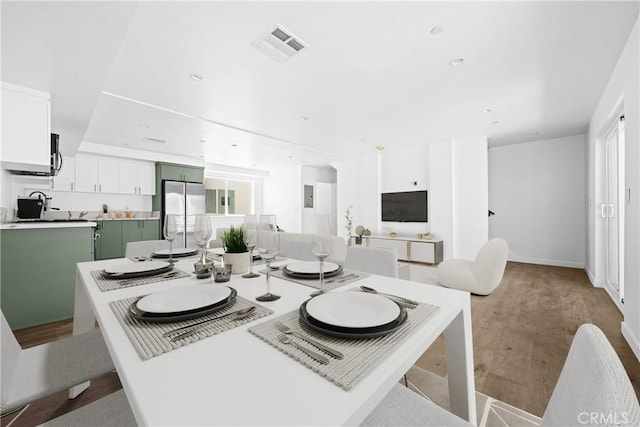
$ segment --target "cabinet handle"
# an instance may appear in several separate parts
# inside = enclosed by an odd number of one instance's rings
[[[102,191],[101,188],[101,184],[99,184],[99,191],[101,192]]]
[[[75,190],[74,189],[74,183],[70,183],[71,191]]]

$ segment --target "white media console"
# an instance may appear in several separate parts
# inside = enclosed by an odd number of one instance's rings
[[[398,260],[423,263],[436,264],[443,260],[443,240],[429,240],[399,236],[398,237],[380,236],[362,236],[362,245],[366,247],[376,247],[392,249],[397,252]],[[356,245],[356,236],[351,236],[351,243]]]

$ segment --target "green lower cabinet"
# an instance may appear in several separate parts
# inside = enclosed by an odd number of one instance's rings
[[[120,221],[101,221],[99,223],[98,232],[100,236],[96,243],[96,260],[104,259],[119,258],[123,256],[122,247],[122,227]]]
[[[110,221],[99,221],[98,233],[100,234],[100,238],[96,242],[96,260],[116,258],[120,258],[125,256],[126,246],[128,242],[145,240],[158,240],[160,235],[159,232],[159,220],[112,220]]]
[[[92,261],[93,231],[91,227],[17,229],[0,231],[0,244],[1,256],[0,267],[1,293],[0,298],[2,311],[12,329],[19,329],[73,317],[76,274],[76,263]]]

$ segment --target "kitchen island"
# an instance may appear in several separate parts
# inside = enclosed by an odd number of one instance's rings
[[[76,263],[93,260],[93,231],[97,224],[91,221],[77,222],[73,221],[63,222],[35,222],[0,224],[0,249],[1,253],[0,276],[0,302],[3,313],[13,330],[42,324],[73,317]]]

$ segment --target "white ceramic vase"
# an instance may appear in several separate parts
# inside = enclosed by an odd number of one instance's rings
[[[224,253],[223,258],[225,265],[230,264],[232,265],[232,274],[242,274],[246,273],[249,269],[250,261],[250,252],[246,252],[238,253]]]

